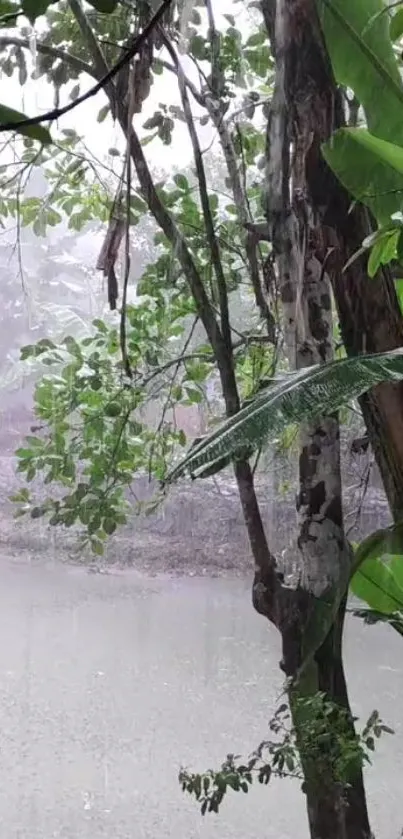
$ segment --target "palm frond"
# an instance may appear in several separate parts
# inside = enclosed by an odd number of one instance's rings
[[[235,459],[245,455],[245,450],[252,451],[274,439],[289,423],[301,423],[312,419],[317,416],[324,416],[332,414],[352,399],[360,396],[374,386],[384,381],[399,381],[403,379],[403,348],[389,352],[341,359],[294,372],[259,392],[256,397],[237,414],[224,422],[194,446],[171,472],[166,481],[171,482],[187,473],[199,478],[207,466],[211,467],[224,459]]]

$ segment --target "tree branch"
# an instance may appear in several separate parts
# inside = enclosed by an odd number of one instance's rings
[[[214,227],[213,219],[209,202],[207,185],[202,155],[187,92],[186,81],[180,62],[168,38],[163,36],[164,45],[170,54],[176,68],[181,98],[186,121],[192,145],[198,179],[199,192],[210,250],[218,287],[222,331],[224,340],[229,351],[231,347],[231,333],[229,317],[228,296],[226,282],[222,265],[220,251]]]
[[[206,95],[206,106],[220,139],[225,158],[239,221],[242,227],[251,220],[246,192],[242,185],[234,146],[231,135],[224,118],[223,102],[221,95],[222,80],[219,53],[219,37],[216,30],[213,10],[211,0],[205,0],[209,24],[209,32],[211,48],[212,61],[211,83],[210,87],[212,96]],[[275,323],[266,301],[261,282],[258,262],[256,252],[256,245],[247,234],[245,240],[245,247],[249,269],[249,273],[254,293],[256,305],[267,325],[267,332],[275,343]]]
[[[221,331],[194,260],[184,237],[158,195],[145,157],[143,149],[133,125],[128,123],[128,108],[123,99],[119,98],[116,104],[118,121],[126,138],[143,195],[151,212],[170,243],[174,254],[179,263],[184,274],[196,305],[197,313],[204,327],[217,364],[228,415],[234,414],[239,408],[239,399],[233,363],[233,348],[226,341]],[[245,518],[257,569],[258,581],[254,587],[254,601],[257,602],[257,589],[259,589],[259,603],[263,597],[261,589],[263,587],[267,602],[272,601],[276,583],[276,561],[269,549],[253,484],[253,476],[248,461],[235,463],[235,471]],[[185,82],[182,77],[181,81],[188,109],[190,106],[186,94]]]
[[[191,80],[183,73],[183,77],[186,85],[192,94],[196,102],[202,107],[206,107],[206,103],[205,96],[199,91]],[[175,66],[164,60],[159,58],[158,60],[162,67],[167,70],[173,73],[177,78],[177,69]]]
[[[216,29],[213,10],[211,0],[205,0],[205,5],[207,13],[208,23],[208,35],[210,40],[211,50],[211,72],[209,85],[211,92],[215,99],[219,100],[223,92],[225,86],[225,82],[220,60],[220,37]]]
[[[148,384],[155,378],[167,371],[174,366],[184,364],[189,361],[196,360],[201,360],[211,364],[214,362],[214,352],[209,353],[195,350],[193,352],[181,355],[171,359],[153,371],[146,377],[141,380],[140,385],[144,386]],[[235,351],[250,344],[256,343],[258,344],[267,343],[267,336],[253,335],[248,335],[234,343],[231,348]]]
[[[45,44],[38,41],[36,45],[37,51],[43,55],[47,55],[59,59],[81,73],[85,73],[97,80],[97,77],[91,65],[81,59],[62,49]],[[30,50],[29,39],[11,36],[0,36],[0,47],[15,46]]]
[[[217,359],[218,364],[227,369],[230,357],[201,279],[185,241],[170,215],[159,198],[138,137],[132,126],[129,132],[127,106],[120,100],[116,103],[118,120],[129,145],[130,153],[136,169],[137,175],[143,194],[151,212],[170,242],[187,280],[196,303],[199,316]],[[86,38],[94,63],[99,62],[99,46],[81,7],[77,0],[70,0],[73,12],[83,34]]]
[[[200,92],[187,76],[182,71],[185,84],[192,94],[196,102],[202,107],[206,108],[219,136],[225,159],[232,190],[234,202],[237,209],[238,220],[242,228],[247,230],[246,225],[251,223],[251,217],[249,212],[247,198],[243,189],[238,169],[237,159],[233,141],[222,111],[221,103],[217,104],[218,100]],[[271,341],[275,344],[275,321],[267,303],[262,286],[259,266],[256,254],[257,240],[247,232],[245,236],[245,248],[250,278],[254,293],[256,305],[262,318],[266,322],[268,335]],[[159,60],[164,68],[178,76],[177,67],[163,60]]]
[[[191,292],[195,300],[199,315],[217,360],[219,367],[226,370],[230,361],[230,356],[226,348],[222,335],[199,274],[184,239],[169,213],[162,203],[158,195],[144,155],[143,149],[134,128],[128,129],[128,115],[127,108],[122,101],[118,101],[117,106],[119,123],[129,144],[130,152],[144,197],[152,214],[172,245],[173,251],[179,262],[190,287]],[[95,55],[98,50],[98,45],[92,31],[87,37],[88,46],[95,63]],[[79,25],[84,34],[84,20],[79,19]]]
[[[206,103],[210,116],[220,138],[230,180],[235,204],[240,225],[243,229],[251,221],[248,205],[247,197],[241,182],[235,150],[231,135],[222,113],[214,104],[211,98],[207,96]],[[255,298],[256,305],[263,319],[267,325],[267,331],[271,340],[275,343],[275,322],[269,307],[263,291],[256,251],[257,243],[247,231],[245,238],[245,246],[250,278]]]
[[[89,46],[92,59],[94,64],[95,76],[100,80],[109,74],[110,69],[97,39],[89,22],[86,14],[81,4],[80,0],[68,0],[69,6],[83,37],[84,43]],[[105,83],[105,90],[108,96],[113,92],[113,85],[107,86]]]
[[[162,203],[155,188],[138,136],[132,126],[129,139],[131,154],[136,170],[143,196],[152,214],[170,242],[174,253],[179,262],[184,273],[196,303],[198,313],[217,359],[218,366],[225,371],[232,367],[228,351],[208,298],[202,281],[183,237],[169,213]],[[118,118],[123,131],[127,135],[126,118],[126,108],[122,103],[118,103]]]

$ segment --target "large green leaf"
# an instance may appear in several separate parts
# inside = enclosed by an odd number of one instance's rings
[[[52,139],[50,133],[47,128],[40,124],[38,125],[32,125],[22,126],[15,129],[18,133],[38,141],[44,145],[52,143]],[[0,125],[10,124],[14,122],[18,123],[27,118],[24,114],[14,110],[4,105],[0,105]]]
[[[173,480],[188,472],[197,477],[206,465],[211,465],[228,456],[235,458],[245,451],[245,447],[256,447],[277,437],[287,424],[311,420],[316,416],[331,414],[352,399],[358,397],[375,385],[383,381],[397,381],[403,379],[403,349],[390,352],[342,359],[295,372],[259,392],[255,399],[236,415],[227,420],[191,450],[171,473],[168,480]]]
[[[9,27],[14,26],[18,18],[18,16],[21,12],[21,8],[20,5],[10,0],[0,0],[0,26],[7,26]]]
[[[381,558],[386,555],[390,557],[400,557],[403,553],[403,522],[383,529],[378,530],[372,533],[361,542],[355,549],[355,556],[354,560],[353,573],[367,560]],[[403,586],[403,573],[399,575],[399,585]]]
[[[403,102],[403,87],[389,32],[389,19],[382,0],[317,0],[318,11],[333,69],[338,82],[353,90],[364,109],[369,130],[377,136],[403,145],[403,122],[401,118]]]
[[[323,146],[323,153],[328,163],[346,188],[356,199],[363,202],[371,209],[379,224],[389,223],[391,215],[401,209],[403,193],[403,148],[374,136],[365,129],[340,129],[335,133],[330,141]],[[400,114],[403,115],[403,103],[400,107]]]
[[[356,551],[354,564],[356,569],[350,584],[351,591],[358,597],[366,602],[370,608],[384,615],[389,615],[403,610],[403,525],[399,525],[378,531],[363,541]]]

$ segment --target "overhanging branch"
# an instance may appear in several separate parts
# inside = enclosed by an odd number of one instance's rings
[[[106,88],[108,84],[120,71],[124,67],[128,64],[139,51],[142,45],[154,30],[157,25],[170,5],[173,0],[162,0],[161,4],[149,22],[133,42],[130,49],[126,50],[120,60],[91,88],[86,93],[67,105],[60,108],[55,108],[41,115],[13,122],[4,123],[0,125],[0,132],[15,130],[23,127],[41,124],[41,123],[55,120],[74,109],[87,100],[94,96],[101,90]]]

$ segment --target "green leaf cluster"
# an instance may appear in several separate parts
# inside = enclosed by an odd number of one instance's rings
[[[193,773],[181,768],[178,779],[183,791],[193,796],[200,805],[202,816],[209,812],[218,813],[225,796],[229,790],[247,793],[254,781],[267,785],[272,777],[299,779],[302,783],[302,788],[305,793],[308,784],[314,788],[337,784],[346,789],[355,779],[365,763],[370,763],[376,740],[385,733],[393,734],[392,729],[385,725],[376,710],[372,712],[361,732],[355,733],[352,720],[346,710],[328,699],[324,693],[319,692],[308,698],[300,697],[296,702],[295,715],[305,719],[304,725],[297,728],[292,723],[288,705],[284,703],[280,705],[269,724],[271,738],[262,742],[246,761],[242,762],[239,755],[229,754],[218,771],[210,770],[203,773]],[[301,762],[301,753],[304,757],[304,767]]]

